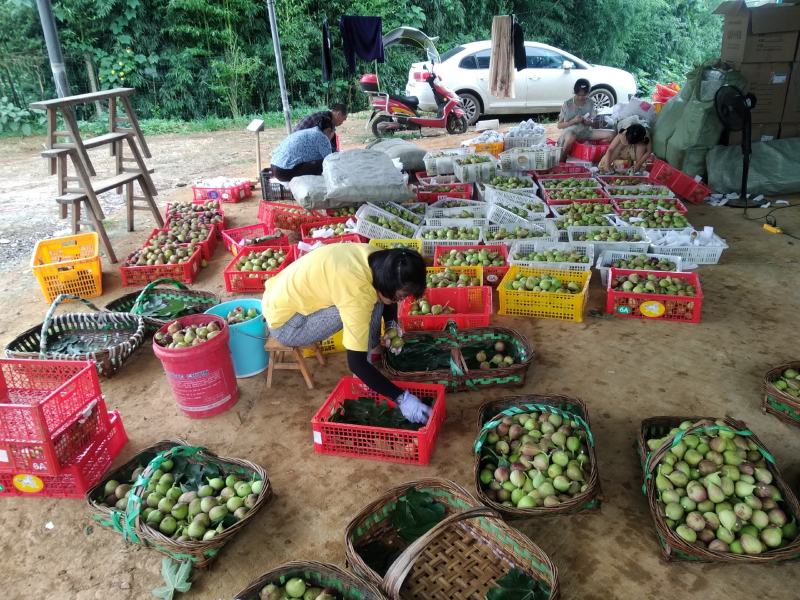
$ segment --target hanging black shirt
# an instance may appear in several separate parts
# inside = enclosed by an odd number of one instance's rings
[[[355,62],[356,56],[366,60],[376,60],[380,63],[384,63],[384,51],[382,37],[382,19],[378,17],[350,16],[341,16],[339,24],[342,37],[345,59],[352,73],[356,73]]]

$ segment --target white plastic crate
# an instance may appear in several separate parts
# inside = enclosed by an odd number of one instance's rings
[[[481,238],[482,242],[486,244],[503,244],[510,246],[517,242],[551,241],[555,241],[558,234],[549,219],[532,223],[528,223],[522,226],[532,234],[528,237],[520,238],[491,239],[490,234],[495,234],[504,229],[512,232],[517,226],[510,226],[491,224],[483,228]]]
[[[658,184],[645,184],[633,186],[606,186],[605,189],[609,196],[613,198],[625,199],[630,198],[657,198],[674,197],[674,194],[667,186]],[[637,189],[644,192],[633,195],[629,195],[614,193],[618,190],[627,190],[629,189]]]
[[[504,138],[504,150],[508,150],[514,148],[527,148],[543,146],[546,138],[546,134],[517,135],[511,136],[507,134]],[[550,168],[548,167],[540,167],[543,168]]]
[[[475,202],[473,205],[450,208],[442,208],[430,207],[425,219],[487,219],[488,204],[481,202]],[[473,216],[458,216],[469,212]]]
[[[572,226],[567,228],[568,240],[571,243],[585,243],[594,244],[596,252],[610,250],[645,253],[650,245],[650,242],[644,229],[640,227],[617,227],[609,226],[604,229],[612,229],[633,235],[639,235],[642,241],[596,241],[575,239],[581,234],[587,234],[592,231],[602,229],[600,226]]]
[[[555,217],[561,217],[567,212],[576,206],[589,203],[572,203],[574,204],[554,205],[550,206],[550,209]],[[603,204],[604,207],[606,207],[607,212],[601,213],[594,213],[599,215],[606,214],[615,214],[615,210],[614,206],[610,203],[597,202],[596,204]]]
[[[515,227],[518,226],[525,227],[529,225],[530,219],[518,215],[508,210],[501,205],[492,203],[490,206],[488,213],[488,218],[491,223],[499,225],[503,225]]]
[[[573,244],[560,242],[537,241],[533,242],[518,242],[512,245],[509,251],[509,264],[531,267],[575,271],[586,271],[591,269],[594,261],[594,244],[577,243]],[[533,261],[524,259],[515,259],[517,253],[527,254],[531,252],[542,252],[547,250],[574,251],[588,259],[587,263],[567,262]]]
[[[465,155],[473,152],[472,148],[464,147],[445,149],[426,154],[423,159],[428,176],[449,175],[454,173],[454,167],[453,158]]]
[[[427,225],[421,226],[414,235],[413,237],[422,241],[423,247],[423,256],[428,257],[433,257],[436,246],[480,245],[482,231],[478,233],[477,239],[427,239],[423,237],[426,232],[433,231],[450,226],[461,227],[465,225],[459,223],[455,225],[431,226]]]
[[[396,232],[384,227],[366,220],[367,216],[381,216],[394,219],[402,220],[370,204],[365,204],[360,207],[356,213],[356,227],[354,232],[369,239],[399,239],[413,237],[413,234],[405,234]],[[413,232],[417,226],[413,224],[403,221]]]
[[[424,202],[407,202],[400,205],[403,206],[402,207],[412,212],[423,219],[426,215],[429,207],[428,203]],[[419,212],[417,212],[418,209],[423,209]]]
[[[427,217],[423,225],[436,228],[441,227],[476,227],[480,228],[489,224],[488,218],[482,217],[461,219],[457,218],[435,218]]]
[[[687,263],[692,263],[700,265],[711,264],[717,264],[721,258],[722,252],[729,247],[724,239],[715,234],[712,235],[713,245],[699,246],[690,245],[676,246],[670,246],[658,245],[664,236],[676,230],[646,230],[651,239],[649,248],[650,252],[675,257],[680,257]],[[690,232],[695,230],[688,229],[684,231]]]
[[[603,288],[607,288],[609,271],[613,261],[633,258],[644,253],[648,258],[665,259],[674,263],[676,272],[683,272],[682,258],[678,256],[672,256],[661,254],[634,252],[604,251],[599,253],[595,266],[600,274]]]
[[[385,208],[390,207],[400,213],[400,215],[394,215],[402,220],[409,223],[414,226],[418,226],[422,224],[424,217],[413,212],[401,205],[393,202],[382,202],[384,203],[373,204],[373,205],[390,214],[391,212]]]
[[[530,145],[525,147],[515,146],[506,146],[506,150],[499,155],[500,165],[503,170],[512,171],[519,171],[542,170],[550,168],[551,158],[552,154],[548,146],[538,146]]]
[[[491,154],[483,153],[477,153],[481,156],[487,157],[490,161],[476,164],[460,164],[456,158],[453,162],[455,174],[458,180],[465,183],[485,182],[490,180],[497,175],[499,168],[496,160]]]
[[[484,207],[486,206],[485,202],[458,198],[442,198],[429,205],[429,210],[434,209],[447,209],[477,207]]]
[[[521,208],[525,209],[529,213],[529,219],[534,220],[540,220],[548,217],[551,213],[551,208],[542,199],[537,196],[531,196],[509,193],[504,193],[497,196],[493,201],[489,202],[489,205],[496,204]]]

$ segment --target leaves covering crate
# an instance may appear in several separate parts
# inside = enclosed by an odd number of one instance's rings
[[[449,321],[454,321],[459,328],[467,328],[488,326],[492,312],[492,289],[488,286],[471,286],[469,287],[457,287],[435,288],[426,290],[423,299],[429,303],[431,307],[438,305],[455,310],[451,313],[430,314],[419,314],[415,315],[411,313],[412,307],[415,302],[414,298],[406,298],[400,304],[398,312],[401,325],[406,331],[443,330]]]
[[[90,488],[96,484],[107,471],[128,440],[123,424],[118,412],[114,411],[108,414],[110,426],[104,436],[100,437],[93,442],[71,462],[63,466],[59,475],[53,476],[29,473],[0,473],[0,498],[9,496],[51,498],[82,498]]]
[[[427,600],[482,599],[505,577],[514,570],[532,579],[536,587],[526,590],[532,597],[556,600],[560,597],[557,569],[547,555],[529,539],[504,522],[496,511],[481,504],[460,485],[445,479],[426,479],[410,482],[388,490],[358,513],[348,525],[345,532],[347,562],[356,574],[379,586],[388,597],[397,600],[409,600],[423,598]],[[440,521],[432,526],[428,525],[418,533],[409,530],[398,515],[412,512],[403,506],[420,501],[420,497],[432,500],[427,512]],[[382,565],[376,565],[374,548],[391,552]]]
[[[581,322],[588,297],[588,291],[591,272],[586,270],[581,272],[527,267],[512,265],[500,284],[498,291],[500,304],[498,314],[505,315],[556,319],[577,322]],[[575,283],[580,287],[580,291],[574,294],[566,293],[540,292],[510,288],[511,283],[519,276],[538,278],[545,274],[556,278],[565,283]]]
[[[393,382],[399,387],[410,392],[422,400],[431,399],[431,414],[427,423],[418,429],[405,429],[398,427],[383,427],[353,424],[332,420],[343,408],[345,401],[366,398],[372,399],[378,409],[397,406],[393,400],[379,395],[355,377],[348,376],[342,378],[325,402],[315,414],[311,421],[315,453],[328,454],[410,464],[428,464],[442,424],[446,418],[445,389],[443,385],[422,383]]]
[[[232,292],[263,293],[265,281],[279,273],[296,259],[297,248],[293,246],[280,246],[259,245],[244,247],[231,261],[223,271],[227,291]],[[263,252],[268,250],[285,252],[284,262],[274,269],[255,271],[249,270],[245,271],[237,269],[237,264],[252,252]]]
[[[763,387],[764,394],[762,404],[762,411],[773,415],[791,425],[800,426],[800,399],[797,395],[798,389],[794,387],[784,386],[782,390],[775,382],[788,370],[800,371],[800,362],[790,362],[772,369],[764,376]],[[795,377],[795,385],[800,386],[800,381]]]
[[[620,269],[612,267],[609,273],[607,292],[606,313],[625,318],[636,318],[693,323],[700,323],[703,297],[698,275],[694,272],[684,273]],[[638,293],[611,287],[617,276],[628,276],[635,273],[645,281],[649,275],[659,280],[668,277],[685,281],[695,289],[695,296],[661,294],[657,293]]]
[[[65,293],[90,298],[102,295],[102,268],[99,253],[99,239],[96,231],[38,241],[34,249],[30,266],[47,302],[51,303],[58,295]]]
[[[324,211],[310,210],[306,210],[299,205],[279,202],[267,201],[262,200],[259,204],[258,220],[268,226],[271,230],[280,229],[299,232],[302,224],[328,217]]]
[[[486,402],[479,408],[478,425],[479,432],[473,447],[474,459],[474,481],[478,499],[509,519],[515,519],[574,513],[590,510],[599,510],[601,502],[601,491],[598,464],[595,448],[595,440],[591,430],[588,409],[585,403],[578,398],[560,395],[523,395],[507,397]],[[588,470],[585,482],[586,489],[570,498],[554,506],[539,506],[527,508],[521,508],[504,505],[489,496],[481,482],[480,475],[487,462],[500,466],[498,460],[488,461],[482,456],[483,447],[488,444],[487,437],[506,419],[530,413],[545,415],[555,414],[579,428],[586,434],[586,442]]]
[[[143,450],[122,466],[110,473],[98,484],[86,493],[85,499],[93,514],[92,518],[100,524],[121,534],[124,541],[152,548],[179,562],[188,561],[197,567],[206,567],[212,562],[224,545],[249,524],[255,515],[272,497],[272,489],[266,472],[261,466],[246,460],[219,456],[205,448],[193,446],[182,440],[167,440],[155,444]],[[156,471],[160,471],[166,461],[171,461],[174,467],[169,470],[164,467],[164,471],[176,471],[175,482],[190,484],[194,489],[202,472],[212,472],[227,475],[233,474],[246,480],[263,481],[262,488],[254,504],[242,518],[229,525],[209,539],[181,541],[167,536],[147,523],[142,514],[146,505],[147,487]],[[126,508],[122,510],[105,505],[105,483],[110,480],[132,483]],[[145,469],[133,478],[134,472],[141,464]]]
[[[473,391],[488,387],[518,387],[524,384],[527,372],[534,359],[534,351],[528,339],[513,329],[498,327],[485,327],[469,329],[457,329],[454,323],[450,323],[445,330],[438,332],[413,332],[405,334],[403,351],[397,355],[383,351],[382,369],[393,380],[439,383],[446,386],[448,392]],[[482,368],[476,354],[501,341],[505,346],[507,355],[514,359],[512,364]]]
[[[691,416],[658,416],[642,420],[638,436],[638,452],[644,479],[642,490],[647,498],[655,526],[657,539],[663,556],[666,560],[678,560],[743,564],[747,563],[766,564],[800,558],[800,535],[794,534],[787,544],[776,548],[768,548],[760,554],[739,554],[728,552],[716,551],[700,545],[687,542],[669,527],[660,507],[659,492],[657,488],[658,468],[668,451],[690,436],[706,433],[726,432],[730,439],[737,437],[753,442],[757,448],[757,453],[765,459],[767,467],[772,476],[772,484],[782,494],[784,509],[788,520],[800,521],[800,504],[791,488],[783,478],[773,456],[761,440],[743,422],[730,417],[720,418]],[[651,450],[647,440],[668,436],[659,448]],[[681,429],[675,435],[669,435],[672,428]],[[691,423],[688,427],[681,427],[682,423],[687,421]]]

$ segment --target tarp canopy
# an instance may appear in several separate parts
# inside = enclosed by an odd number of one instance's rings
[[[424,32],[412,27],[400,27],[383,36],[383,45],[386,47],[395,44],[400,44],[417,48],[421,48],[425,50],[427,54],[428,60],[434,63],[440,62],[440,57],[434,43],[440,38],[436,37],[432,38],[427,36]]]

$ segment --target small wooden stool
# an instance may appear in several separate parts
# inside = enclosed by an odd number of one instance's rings
[[[314,384],[312,376],[305,361],[302,347],[291,347],[281,344],[278,340],[273,337],[269,337],[265,345],[268,356],[267,387],[271,388],[272,384],[273,370],[299,370],[301,373],[309,389],[314,389]],[[326,363],[319,344],[315,344],[307,347],[312,349],[320,365],[325,365]],[[294,356],[293,360],[289,357]]]

